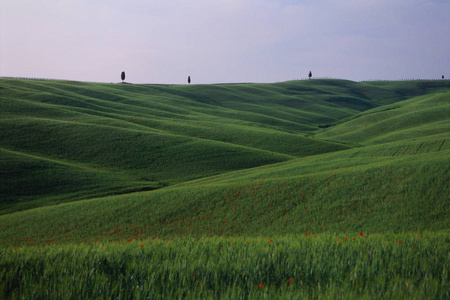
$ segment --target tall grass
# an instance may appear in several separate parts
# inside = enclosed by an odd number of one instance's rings
[[[58,246],[42,249],[26,247],[2,249],[0,285],[3,298],[11,299],[20,298],[94,298],[109,299],[113,298],[198,299],[258,298],[283,299],[315,298],[334,299],[338,298],[379,299],[448,299],[450,295],[450,267],[449,252],[450,238],[447,233],[425,233],[421,235],[416,234],[353,236],[348,237],[331,235],[316,236],[275,236],[271,238],[219,238],[199,239],[185,238],[168,241],[150,240],[129,243],[125,245],[110,244],[67,246]]]

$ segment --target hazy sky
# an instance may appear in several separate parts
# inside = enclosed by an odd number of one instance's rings
[[[272,82],[305,78],[310,70],[316,77],[333,77],[354,80],[383,79],[440,78],[443,74],[450,79],[450,0],[166,0],[0,0],[0,76],[36,77],[104,82],[120,82],[120,72],[126,71],[126,81],[134,83],[185,83],[189,74],[193,83]]]

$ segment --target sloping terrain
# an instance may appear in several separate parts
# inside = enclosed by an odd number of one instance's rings
[[[341,80],[318,80],[296,81],[273,84],[234,84],[181,86],[171,85],[96,84],[79,82],[0,79],[0,123],[1,213],[112,194],[155,189],[192,180],[244,169],[255,172],[250,168],[284,162],[297,170],[295,159],[344,150],[363,144],[372,145],[399,140],[400,135],[407,143],[396,146],[361,149],[341,155],[359,156],[363,152],[372,157],[378,151],[392,152],[385,149],[411,149],[398,152],[405,153],[420,146],[422,150],[437,143],[442,151],[447,146],[445,136],[448,131],[448,81],[384,83],[380,82],[358,83]],[[422,144],[417,144],[411,138],[424,137]],[[271,175],[256,173],[255,178],[263,178]],[[327,155],[318,164],[330,159]]]
[[[434,93],[430,95],[414,97],[391,106],[373,109],[354,116],[351,120],[333,127],[327,129],[316,136],[319,138],[341,142],[363,144],[366,145],[373,145],[396,141],[413,139],[421,137],[432,137],[437,139],[447,137],[450,130],[450,91]]]
[[[208,237],[310,235],[325,233],[351,235],[360,232],[369,234],[399,232],[417,232],[447,230],[450,226],[450,145],[421,140],[428,144],[418,149],[416,143],[407,144],[399,142],[389,144],[363,147],[331,153],[322,154],[255,168],[230,172],[215,176],[191,181],[152,191],[99,198],[46,207],[0,216],[0,223],[3,227],[0,238],[5,244],[18,246],[25,245],[43,246],[52,244],[129,242],[136,239],[140,240],[160,238],[169,239],[185,236],[195,237],[204,236]]]
[[[268,84],[165,86],[0,79],[0,294],[2,298],[154,298],[213,299],[224,298],[317,299],[449,299],[450,202],[449,81],[370,82],[360,83],[338,80],[313,80]]]

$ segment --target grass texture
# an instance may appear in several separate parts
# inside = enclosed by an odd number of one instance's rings
[[[448,258],[449,235],[424,233],[424,234],[333,236],[296,236],[265,238],[222,238],[196,239],[184,238],[172,241],[148,240],[121,245],[101,244],[94,246],[81,245],[69,247],[59,246],[42,249],[29,248],[9,249],[2,253],[1,280],[0,286],[5,298],[98,298],[102,299],[121,298],[184,299],[341,299],[447,299],[450,295],[450,264]]]
[[[362,83],[340,80],[308,80],[271,84],[173,85],[98,84],[62,81],[0,79],[0,297],[7,299],[75,298],[236,299],[449,299],[450,205],[449,81],[366,82]]]

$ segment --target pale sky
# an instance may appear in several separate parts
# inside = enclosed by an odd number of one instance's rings
[[[189,75],[194,83],[275,82],[305,78],[310,70],[315,77],[331,77],[351,80],[433,78],[450,77],[450,0],[146,0],[0,0],[0,76],[34,77],[102,82],[119,82],[121,72],[126,71],[126,82],[144,83],[185,84]]]

